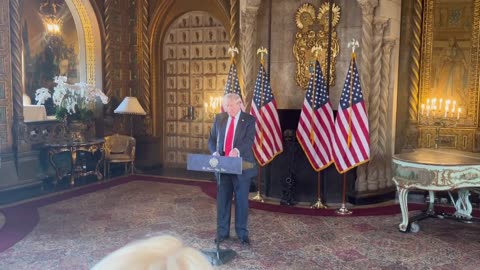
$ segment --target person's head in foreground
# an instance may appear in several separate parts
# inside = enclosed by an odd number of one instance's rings
[[[133,242],[119,249],[108,255],[95,265],[92,270],[172,270],[208,270],[213,268],[207,259],[197,250],[183,245],[181,241],[172,236],[165,235],[161,236],[157,236],[146,239]]]

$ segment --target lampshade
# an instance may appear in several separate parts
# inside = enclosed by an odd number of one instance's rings
[[[121,103],[114,111],[114,113],[121,114],[127,114],[142,115],[146,115],[146,114],[145,110],[144,110],[136,97],[125,97],[123,101]]]

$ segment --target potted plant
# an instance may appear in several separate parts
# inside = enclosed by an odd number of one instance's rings
[[[59,76],[54,79],[56,85],[53,89],[53,94],[46,88],[37,89],[35,95],[35,100],[37,101],[37,105],[43,105],[48,98],[52,98],[56,111],[55,115],[58,120],[64,121],[69,130],[72,135],[72,139],[76,140],[80,140],[84,139],[84,134],[80,134],[86,130],[85,127],[93,120],[96,98],[99,97],[102,103],[107,105],[108,101],[108,97],[99,89],[93,86],[83,82],[72,84],[67,83],[67,77],[63,76]]]

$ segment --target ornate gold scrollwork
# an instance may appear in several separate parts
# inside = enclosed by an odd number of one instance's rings
[[[327,63],[328,31],[328,19],[329,7],[328,3],[322,4],[318,11],[318,15],[315,14],[315,7],[309,3],[305,3],[298,8],[295,15],[295,20],[298,30],[296,34],[293,49],[293,53],[296,60],[296,72],[295,79],[298,85],[303,88],[307,88],[310,75],[310,65],[314,62],[315,58],[310,49],[315,46],[319,46],[324,50],[321,50],[319,58],[320,58],[323,72],[326,70]],[[339,52],[339,42],[336,30],[336,26],[340,18],[340,7],[333,3],[332,12],[332,36],[331,51],[330,80],[329,84],[333,86],[335,79],[335,68],[336,58]]]

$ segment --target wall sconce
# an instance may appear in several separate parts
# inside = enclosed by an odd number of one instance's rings
[[[211,96],[209,100],[209,102],[205,102],[204,105],[205,115],[207,119],[213,119],[215,115],[216,114],[221,112],[222,101],[223,97],[218,97],[220,96],[214,97]]]
[[[184,120],[188,120],[190,121],[195,120],[195,109],[193,105],[189,105],[187,108],[186,114],[183,119]]]

